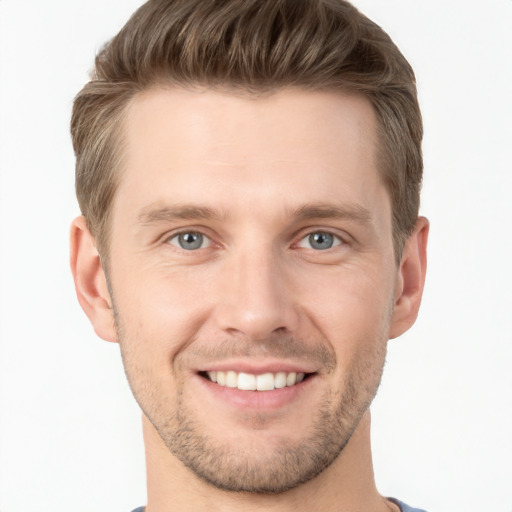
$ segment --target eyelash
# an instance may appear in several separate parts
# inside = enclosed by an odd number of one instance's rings
[[[346,245],[346,241],[341,237],[327,230],[318,229],[318,230],[309,231],[301,237],[299,241],[292,246],[295,247],[299,247],[321,253],[342,245]],[[179,232],[165,238],[165,243],[169,244],[180,250],[187,252],[195,252],[201,249],[208,249],[214,242],[211,237],[198,230],[189,229]],[[201,237],[201,243],[199,247],[187,249],[181,246],[178,238],[184,235],[195,235]],[[311,237],[316,235],[321,235],[323,236],[332,237],[332,245],[323,249],[311,247]],[[307,243],[308,239],[310,243],[310,247],[304,247],[303,243]],[[203,246],[205,242],[207,242],[207,246]],[[172,242],[176,239],[176,243]]]
[[[187,252],[194,252],[199,249],[205,249],[211,246],[213,242],[211,238],[203,233],[199,231],[191,230],[185,230],[187,231],[182,231],[175,234],[166,238],[165,242]],[[201,237],[202,241],[201,246],[194,249],[186,249],[179,244],[179,237],[184,235],[197,235]],[[206,247],[203,247],[203,243],[206,241],[208,242]],[[172,240],[177,240],[177,243],[173,243]]]
[[[306,234],[305,236],[301,238],[297,245],[298,247],[302,247],[320,252],[329,250],[341,245],[345,243],[341,237],[329,231],[323,230],[315,230],[317,231],[312,231]],[[312,247],[303,247],[302,243],[308,240],[310,245],[311,245],[312,240],[310,239],[316,235],[322,235],[323,237],[327,236],[328,237],[332,237],[332,245],[323,249],[316,249]]]

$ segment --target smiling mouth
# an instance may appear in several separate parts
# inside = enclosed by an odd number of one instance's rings
[[[257,375],[240,372],[230,371],[206,371],[199,374],[206,379],[223,387],[236,388],[243,391],[270,391],[294,386],[302,382],[313,374],[305,373],[288,372],[266,373]]]

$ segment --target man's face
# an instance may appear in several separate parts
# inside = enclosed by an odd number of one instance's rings
[[[144,92],[131,104],[125,126],[126,143],[125,164],[113,205],[109,277],[123,359],[131,387],[140,405],[172,453],[202,478],[221,488],[253,492],[280,492],[313,478],[336,459],[364,414],[378,387],[390,333],[397,276],[393,252],[390,202],[377,170],[375,118],[371,106],[362,97],[285,89],[266,97],[169,89]]]

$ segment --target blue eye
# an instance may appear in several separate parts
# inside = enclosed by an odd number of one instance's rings
[[[300,241],[299,246],[302,247],[316,250],[321,251],[330,249],[341,244],[341,240],[336,236],[327,232],[319,231],[310,234]]]
[[[180,248],[188,251],[192,251],[210,246],[210,241],[207,237],[202,234],[198,232],[184,232],[179,234],[178,234],[169,239],[170,244]]]

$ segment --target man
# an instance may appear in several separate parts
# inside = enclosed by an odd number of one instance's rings
[[[128,380],[142,411],[147,462],[148,512],[220,510],[413,511],[400,501],[381,497],[375,488],[371,459],[369,407],[381,379],[388,340],[404,333],[415,321],[424,284],[428,222],[417,215],[422,171],[421,146],[422,128],[412,69],[387,35],[344,0],[149,0],[97,57],[93,77],[75,99],[71,130],[77,159],[77,195],[83,215],[74,221],[71,233],[71,263],[79,301],[101,339],[119,343]]]

